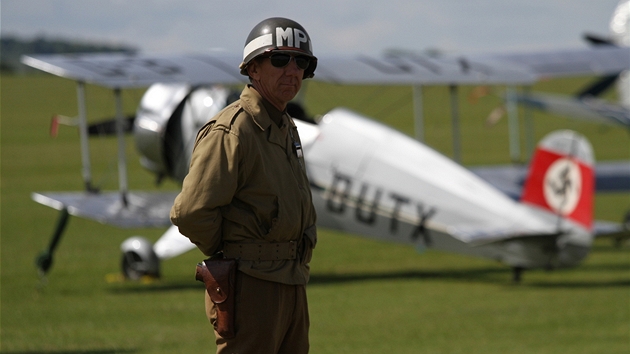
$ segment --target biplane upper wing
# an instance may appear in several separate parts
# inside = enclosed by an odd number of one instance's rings
[[[216,53],[205,55],[174,55],[162,54],[158,55],[140,54],[114,53],[98,54],[88,54],[67,54],[24,56],[21,62],[32,67],[62,77],[111,88],[122,88],[145,87],[158,82],[164,83],[183,82],[193,85],[212,83],[237,84],[246,82],[246,78],[238,73],[238,56]]]
[[[508,62],[514,65],[525,67],[539,78],[581,75],[600,75],[617,73],[626,70],[630,69],[630,48],[626,47],[592,47],[594,48],[574,49],[562,49],[542,51],[485,55],[480,55],[477,59],[482,61],[488,58],[503,62]]]
[[[419,85],[444,84],[527,84],[544,77],[589,74],[599,75],[618,72],[630,68],[630,47],[618,48],[592,48],[521,53],[466,56],[431,56],[407,53],[375,57],[363,55],[351,56],[320,56],[315,79],[340,84],[415,84]],[[58,76],[112,88],[143,87],[156,83],[184,82],[192,85],[213,83],[232,84],[247,83],[246,78],[239,74],[238,66],[241,60],[239,55],[222,52],[208,52],[210,53],[173,55],[167,54],[80,54],[23,56],[22,61],[27,65]]]

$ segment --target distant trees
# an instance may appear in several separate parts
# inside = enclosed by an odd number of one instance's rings
[[[26,40],[13,36],[4,36],[0,38],[0,70],[4,73],[22,73],[26,72],[30,69],[20,62],[21,56],[25,54],[45,54],[68,53],[105,52],[118,52],[133,53],[138,51],[137,48],[124,45],[116,45],[93,43],[83,43],[61,39],[48,39],[41,36],[31,40]]]

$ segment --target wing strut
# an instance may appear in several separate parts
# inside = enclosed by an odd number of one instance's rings
[[[450,85],[449,89],[451,101],[452,130],[453,142],[453,158],[456,163],[461,163],[461,149],[460,132],[459,121],[458,98],[458,91],[456,85]]]
[[[509,148],[511,161],[514,163],[519,162],[521,157],[520,148],[518,110],[516,89],[513,85],[506,88],[506,102],[508,117]]]
[[[524,105],[523,109],[524,109],[525,134],[526,138],[526,160],[528,163],[531,159],[535,148],[534,135],[534,123],[532,114],[533,114],[532,108],[528,105]],[[524,87],[523,91],[525,97],[529,97],[531,90],[531,86],[529,85]]]
[[[79,122],[79,129],[82,163],[82,174],[86,190],[86,191],[93,192],[97,190],[92,186],[91,165],[90,160],[88,136],[88,130],[86,110],[85,83],[82,81],[77,81],[77,94]]]
[[[416,140],[424,143],[424,131],[423,112],[422,85],[414,85],[412,88],[413,101],[414,121],[414,127]]]
[[[126,150],[124,126],[125,122],[123,111],[121,92],[120,88],[115,88],[114,92],[116,108],[116,127],[118,143],[118,161],[119,183],[119,189],[124,207],[128,205],[127,195],[128,191],[127,169],[126,156]]]
[[[507,88],[506,101],[508,116],[509,144],[510,157],[513,162],[519,162],[521,158],[519,125],[516,89],[513,85]],[[458,87],[450,84],[449,88],[451,107],[452,135],[453,143],[453,160],[458,163],[461,163],[461,145],[460,122],[458,104]],[[422,87],[416,84],[413,88],[414,125],[416,140],[424,143],[423,109],[422,102]],[[533,122],[531,118],[531,112],[528,108],[526,112],[526,123],[527,147],[529,152],[533,151],[533,147],[532,143],[533,137]],[[531,89],[528,86],[527,90]]]

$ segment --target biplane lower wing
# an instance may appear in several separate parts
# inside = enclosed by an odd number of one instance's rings
[[[96,193],[84,192],[36,192],[32,194],[32,199],[39,203],[61,211],[66,210],[68,214],[123,228],[167,227],[171,225],[169,217],[170,210],[178,191],[168,192],[131,191],[124,195],[117,191]]]
[[[523,104],[543,111],[561,115],[571,118],[623,127],[630,130],[630,108],[621,105],[609,103],[601,99],[590,97],[574,97],[550,94],[548,93],[540,94],[530,93],[527,95],[517,96],[517,101]]]

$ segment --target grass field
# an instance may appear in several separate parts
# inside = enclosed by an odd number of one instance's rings
[[[409,247],[378,242],[320,229],[320,238],[312,264],[313,275],[308,291],[311,320],[311,353],[630,353],[630,247],[615,248],[606,240],[599,240],[583,265],[570,270],[526,272],[520,285],[511,284],[511,270],[495,262],[428,250],[421,255]],[[47,135],[51,114],[76,115],[76,90],[72,81],[45,76],[1,77],[1,332],[0,351],[4,353],[206,353],[214,351],[213,337],[203,311],[203,284],[194,281],[194,265],[204,257],[197,250],[162,263],[163,279],[148,284],[116,281],[120,259],[119,245],[127,237],[138,234],[157,241],[164,229],[124,230],[72,217],[47,280],[39,279],[33,258],[47,246],[58,212],[29,200],[32,191],[82,189],[77,129],[65,127],[55,140]],[[341,104],[391,125],[412,135],[410,87],[343,87],[312,82],[307,91],[308,112],[318,114]],[[491,96],[472,106],[465,99],[471,88],[461,88],[463,164],[509,163],[506,120],[489,129],[483,125],[486,114],[500,102]],[[591,140],[598,160],[630,159],[630,139],[628,131],[534,113],[537,140],[553,129],[569,128],[582,132]],[[427,143],[450,157],[452,142],[446,87],[427,87],[424,92]],[[90,141],[95,181],[105,189],[117,189],[115,139],[103,138]],[[630,193],[597,195],[596,217],[619,222],[630,207]],[[114,99],[110,91],[88,85],[88,116],[91,121],[114,114]],[[140,168],[131,137],[128,141],[129,181],[131,189],[155,189],[153,176]],[[568,79],[540,83],[533,88],[553,92],[572,92],[587,79]],[[125,112],[133,113],[143,91],[124,92]],[[168,181],[161,189],[178,189],[177,185]]]

